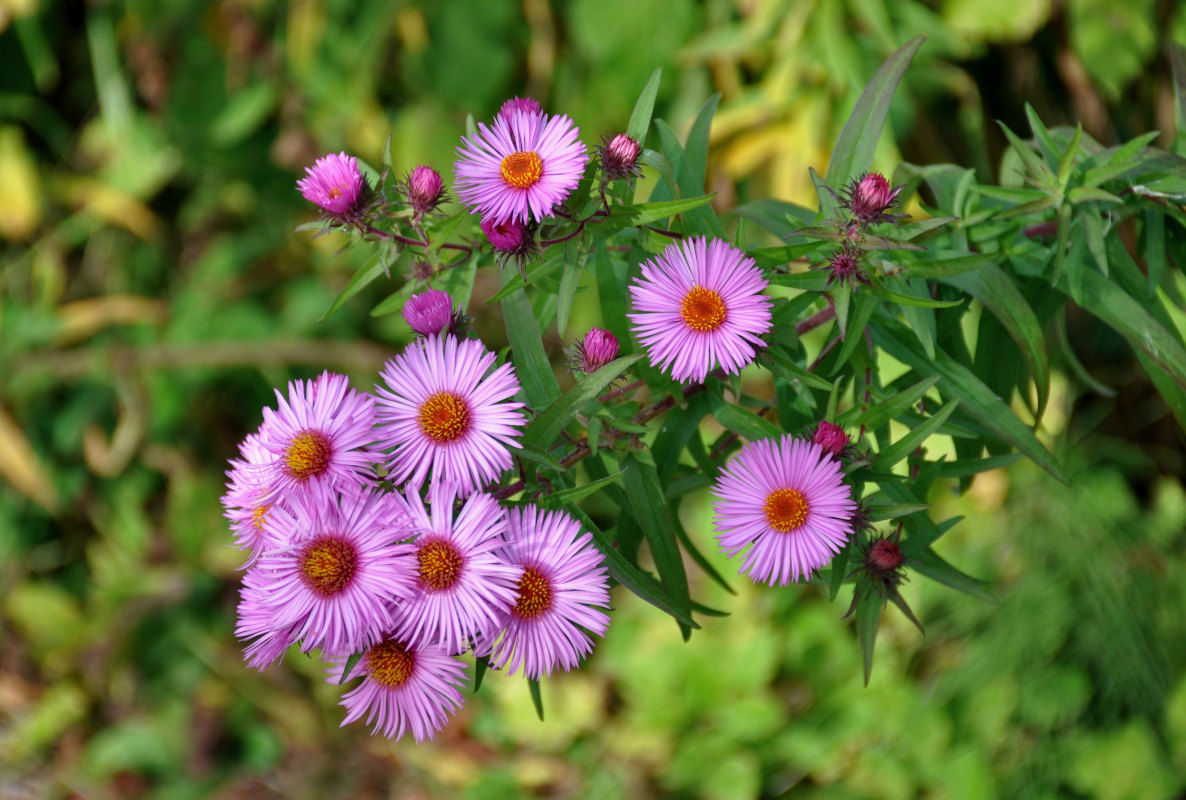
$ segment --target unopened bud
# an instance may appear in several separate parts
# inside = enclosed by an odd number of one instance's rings
[[[440,202],[443,189],[443,182],[439,173],[429,166],[421,165],[413,169],[406,183],[405,193],[408,201],[417,217],[422,216],[434,210]]]
[[[573,369],[589,374],[604,366],[614,360],[619,352],[619,343],[617,338],[607,330],[596,328],[591,328],[583,340],[574,346],[572,354]]]
[[[640,152],[640,145],[637,141],[624,133],[620,133],[607,140],[600,149],[601,161],[607,177],[611,180],[637,176],[639,172],[637,163]]]
[[[880,573],[888,573],[897,569],[901,564],[903,559],[900,548],[897,542],[887,539],[878,539],[871,544],[866,555],[866,562],[869,568]]]
[[[483,219],[479,225],[494,248],[505,253],[516,253],[521,251],[524,246],[526,237],[526,225],[522,222],[514,219],[500,222]]]
[[[861,269],[858,258],[846,250],[842,249],[834,253],[827,265],[827,269],[831,271],[826,283],[829,287],[833,282],[851,286],[859,282],[867,282],[865,276]]]
[[[849,444],[849,438],[841,427],[826,421],[821,421],[812,437],[812,441],[820,446],[826,452],[838,458]]]
[[[847,206],[854,217],[864,224],[892,220],[894,215],[887,213],[896,202],[901,187],[891,188],[885,176],[876,172],[871,172],[864,175],[849,187]]]
[[[431,289],[422,293],[411,296],[404,306],[403,314],[410,327],[417,333],[424,336],[430,336],[440,333],[449,326],[454,317],[452,302],[448,294],[441,290]]]
[[[366,186],[357,159],[342,152],[338,154],[329,154],[316,160],[313,166],[306,168],[306,177],[297,182],[297,187],[305,199],[317,205],[330,217],[341,223],[349,222],[358,216]]]

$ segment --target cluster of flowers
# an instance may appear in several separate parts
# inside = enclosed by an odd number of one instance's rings
[[[263,669],[296,643],[304,653],[317,648],[332,665],[330,681],[341,682],[355,653],[363,683],[343,696],[347,723],[365,715],[376,731],[397,739],[410,730],[417,741],[431,737],[461,705],[462,664],[454,657],[470,649],[492,665],[533,678],[576,666],[608,628],[608,584],[602,555],[571,515],[527,505],[504,508],[490,489],[511,467],[525,417],[512,364],[495,365],[495,354],[464,334],[464,316],[445,292],[431,289],[408,299],[403,315],[420,337],[386,365],[373,395],[353,390],[344,376],[327,373],[312,381],[293,381],[233,460],[223,504],[238,546],[247,551],[237,630],[251,665]],[[787,436],[750,442],[729,461],[714,487],[717,540],[729,557],[748,549],[741,572],[757,582],[783,585],[808,578],[846,544],[860,517],[839,460],[850,444],[842,429],[822,421],[810,439]],[[652,364],[682,382],[703,382],[713,370],[734,375],[754,361],[772,324],[767,282],[753,260],[722,239],[686,238],[643,263],[631,287],[630,328]],[[505,104],[496,119],[463,141],[455,167],[458,199],[476,213],[493,248],[504,253],[535,246],[532,227],[556,212],[583,175],[588,155],[568,117],[545,115],[533,101],[516,98]],[[297,187],[336,224],[369,227],[370,191],[355,159],[343,153],[318,160]],[[619,346],[615,334],[595,328],[569,352],[575,368],[587,374],[617,358]],[[599,151],[604,181],[634,177],[639,143],[621,134],[606,139]],[[402,185],[417,218],[434,211],[445,190],[438,172],[420,165]]]

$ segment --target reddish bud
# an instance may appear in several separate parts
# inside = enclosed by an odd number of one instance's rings
[[[526,227],[524,223],[516,220],[510,220],[503,222],[498,222],[483,219],[480,224],[481,229],[486,235],[492,246],[497,250],[509,253],[519,252],[523,248],[526,238]]]
[[[588,374],[593,372],[614,360],[619,352],[619,343],[617,338],[607,330],[592,327],[581,342],[576,343],[569,352],[571,368]]]
[[[429,166],[421,165],[414,168],[406,182],[405,193],[409,203],[418,217],[433,211],[440,202],[443,189],[443,182],[439,173]]]
[[[867,282],[858,258],[846,250],[842,249],[834,253],[827,265],[831,273],[826,281],[828,286],[836,282],[852,286],[859,282]]]
[[[453,319],[454,314],[451,300],[448,294],[441,290],[432,289],[410,297],[404,307],[403,314],[410,327],[417,333],[424,336],[430,336],[440,333],[448,327]]]
[[[866,557],[866,563],[870,569],[880,573],[888,573],[894,571],[901,565],[903,558],[898,543],[888,539],[880,539],[873,542],[869,548]]]
[[[891,188],[886,178],[881,173],[871,172],[864,175],[850,186],[847,195],[847,207],[857,220],[864,224],[893,220],[894,215],[888,213],[890,208],[896,204],[901,187]]]
[[[601,162],[607,177],[611,180],[637,176],[639,172],[637,162],[641,149],[638,142],[624,133],[620,133],[605,141],[600,149]]]
[[[821,421],[812,437],[812,441],[821,446],[824,451],[838,458],[849,444],[849,438],[841,427],[826,421]]]

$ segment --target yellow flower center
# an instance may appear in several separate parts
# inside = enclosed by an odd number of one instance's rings
[[[542,161],[539,155],[533,151],[519,151],[506,156],[501,163],[501,173],[505,182],[514,188],[523,190],[535,185],[542,177]]]
[[[420,581],[426,589],[438,591],[446,590],[455,584],[460,576],[464,562],[462,557],[453,544],[445,540],[437,539],[423,544],[417,551]]]
[[[264,522],[272,504],[267,503],[255,507],[252,512],[252,525],[257,530],[262,530]]]
[[[328,439],[318,431],[304,430],[292,438],[285,453],[285,461],[289,474],[300,481],[321,473],[328,467],[332,452]]]
[[[550,583],[540,570],[533,567],[528,567],[518,582],[517,591],[517,601],[512,612],[517,616],[524,619],[532,619],[546,612],[552,606],[552,588]]]
[[[389,639],[372,646],[365,655],[365,668],[372,681],[388,688],[395,688],[403,684],[412,676],[415,666],[415,656],[409,649]]]
[[[469,426],[469,410],[464,400],[454,394],[446,392],[437,392],[429,397],[419,408],[418,423],[423,433],[435,442],[442,444],[456,440],[464,434]]]
[[[769,494],[765,502],[763,510],[771,527],[781,532],[789,532],[795,530],[803,525],[808,515],[809,507],[803,493],[795,489],[777,489]]]
[[[719,293],[696,284],[686,295],[682,303],[681,315],[686,325],[691,329],[702,332],[711,332],[720,327],[726,321],[726,307]]]
[[[324,597],[332,596],[346,588],[355,573],[356,567],[356,554],[352,545],[340,539],[322,535],[306,546],[300,557],[300,570],[305,583],[315,592]]]

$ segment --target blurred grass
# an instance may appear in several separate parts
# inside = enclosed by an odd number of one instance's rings
[[[363,313],[402,282],[373,286],[325,324],[315,322],[366,255],[333,234],[315,241],[291,229],[313,216],[293,187],[302,167],[326,151],[348,149],[377,164],[390,131],[395,169],[449,164],[467,113],[487,118],[508,95],[529,94],[578,121],[587,143],[624,126],[637,92],[657,65],[665,69],[656,113],[682,131],[711,92],[722,93],[707,179],[723,205],[763,196],[811,202],[806,167],[825,170],[827,153],[864,81],[898,44],[920,31],[931,36],[905,82],[877,162],[956,160],[991,173],[1001,151],[995,118],[1016,129],[1027,99],[1051,125],[1076,120],[1106,143],[1157,127],[1168,137],[1174,104],[1157,32],[1186,40],[1186,10],[1162,1],[1021,2],[870,0],[628,3],[624,0],[215,2],[143,0],[92,5],[0,0],[0,797],[760,797],[1175,797],[1186,785],[1186,655],[1183,651],[1185,501],[1180,484],[1150,469],[1161,407],[1142,401],[1092,409],[1129,452],[1089,437],[1065,448],[1077,482],[1065,490],[1026,466],[980,478],[965,497],[937,496],[938,513],[968,516],[940,545],[944,555],[978,576],[994,578],[1003,603],[996,608],[919,581],[906,594],[929,630],[925,640],[896,613],[883,626],[871,688],[860,687],[859,651],[848,623],[812,589],[772,592],[734,578],[735,597],[702,580],[694,594],[732,613],[683,642],[671,621],[618,589],[613,627],[585,670],[544,682],[546,723],[536,719],[523,681],[493,677],[434,744],[390,743],[338,726],[337,688],[324,684],[318,663],[298,656],[262,675],[244,669],[232,631],[238,556],[218,510],[225,461],[283,382],[327,367],[350,373],[360,388],[410,335],[400,319]],[[682,521],[703,552],[713,552],[706,496],[687,500]],[[484,335],[500,336],[478,299],[472,306]],[[1084,434],[1068,399],[1068,443]]]

